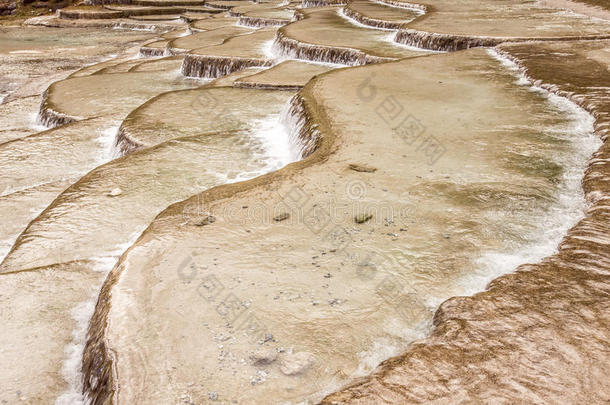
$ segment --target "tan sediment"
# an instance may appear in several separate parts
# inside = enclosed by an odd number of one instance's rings
[[[133,20],[146,22],[147,21],[160,21],[177,20],[181,19],[181,14],[177,13],[178,14],[168,14],[158,15],[154,14],[142,16],[130,16],[130,19],[134,19]]]
[[[71,78],[53,83],[44,93],[39,115],[40,122],[49,127],[54,127],[86,118],[101,116],[120,118],[134,107],[159,93],[173,89],[196,87],[198,83],[182,78],[178,72],[144,72],[101,74]]]
[[[93,64],[80,69],[68,76],[70,78],[88,76],[97,72],[107,67],[113,66],[120,63],[125,62],[132,59],[137,56],[139,50],[139,46],[137,52],[131,52],[125,56],[118,57],[114,58],[98,63]]]
[[[132,72],[142,72],[179,70],[182,64],[183,56],[177,55],[179,56],[170,56],[159,59],[144,62],[131,68],[129,71]]]
[[[159,21],[141,22],[124,18],[107,20],[105,19],[64,19],[53,16],[42,16],[40,17],[34,17],[29,19],[24,22],[24,26],[39,26],[59,28],[107,28],[131,30],[136,30],[152,32],[166,32],[174,29],[184,24],[176,20],[170,22],[166,21]]]
[[[395,37],[395,41],[402,44],[415,47],[439,51],[454,51],[468,49],[476,47],[492,47],[507,42],[526,42],[534,40],[539,41],[572,41],[581,39],[588,40],[597,40],[610,39],[610,34],[591,35],[587,36],[561,37],[485,37],[445,34],[440,34],[421,31],[413,29],[405,29],[398,32]]]
[[[562,8],[581,14],[596,18],[610,20],[610,3],[604,0],[538,0],[543,4],[554,7]]]
[[[234,83],[234,87],[247,88],[270,89],[293,90],[298,90],[305,86],[307,82],[317,75],[332,70],[327,66],[311,63],[289,60],[274,66],[261,72],[238,79]]]
[[[194,32],[206,31],[215,29],[236,24],[238,19],[233,17],[222,16],[221,18],[208,18],[196,21],[190,24],[190,29]]]
[[[182,12],[185,12],[191,8],[165,6],[167,7],[126,6],[120,6],[115,5],[111,6],[101,7],[96,9],[88,8],[81,9],[77,7],[57,10],[59,18],[64,19],[96,20],[97,19],[116,19],[133,17],[154,16],[168,15],[174,18]],[[206,9],[195,9],[203,11]]]
[[[105,67],[94,73],[92,75],[106,74],[119,73],[123,73],[130,72],[132,69],[140,64],[144,63],[144,61],[139,59],[133,59],[135,60],[130,60],[115,64],[111,66]]]
[[[86,389],[96,402],[171,402],[185,392],[195,402],[207,399],[205,390],[218,389],[221,400],[280,400],[291,395],[269,378],[266,384],[254,387],[249,382],[231,377],[232,366],[215,368],[217,348],[209,334],[223,328],[212,305],[208,309],[195,290],[199,280],[181,281],[176,267],[195,246],[210,250],[198,257],[202,278],[207,267],[238,296],[250,298],[264,324],[270,324],[278,345],[294,346],[296,351],[314,352],[318,359],[309,374],[285,380],[293,390],[295,403],[346,382],[364,345],[370,348],[377,332],[397,320],[398,314],[378,301],[373,285],[358,279],[352,266],[341,268],[342,255],[326,248],[334,244],[299,222],[248,222],[246,207],[263,202],[271,207],[286,209],[284,197],[297,186],[319,203],[335,197],[347,201],[343,187],[352,180],[366,183],[367,201],[397,201],[403,191],[431,225],[415,225],[404,238],[424,244],[435,252],[429,270],[453,279],[457,272],[468,273],[468,264],[483,245],[495,246],[505,221],[478,223],[472,201],[493,192],[512,196],[492,201],[501,206],[514,198],[532,198],[544,206],[555,177],[521,171],[509,165],[502,153],[519,145],[529,151],[536,136],[528,137],[529,130],[495,132],[495,126],[523,125],[525,116],[537,122],[533,110],[542,98],[514,84],[514,77],[481,49],[457,54],[439,55],[328,73],[311,81],[293,101],[292,112],[307,158],[273,173],[246,182],[215,187],[182,203],[175,204],[159,215],[115,267],[102,290],[92,323],[84,363]],[[385,96],[393,96],[428,126],[428,132],[451,142],[450,157],[439,161],[433,170],[424,163],[428,157],[412,152],[399,139],[393,140],[389,124],[382,124],[360,82],[370,77],[374,73],[373,85],[381,102]],[[291,286],[303,292],[324,288],[322,273],[333,271],[332,284],[349,297],[342,307],[315,307],[307,301],[275,301],[273,295]],[[350,215],[338,223],[354,233],[358,252],[368,248],[393,250],[388,234],[400,225],[383,226],[383,217],[357,226]],[[202,202],[218,220],[202,228],[183,225],[191,209]],[[458,200],[449,214],[438,198],[447,198],[442,187],[465,187],[466,202]],[[505,178],[507,171],[518,175],[511,187],[496,190],[493,185]],[[379,277],[400,267],[393,255],[388,264],[378,267]],[[322,250],[329,259],[318,272],[311,262]],[[377,168],[372,172],[351,171],[350,164]],[[454,231],[450,241],[440,235],[448,223]],[[418,266],[413,266],[401,276],[417,278]],[[468,174],[466,181],[463,155],[470,150]],[[453,105],[439,122],[437,108]],[[477,237],[478,230],[461,235],[457,230],[474,229],[489,229]],[[456,266],[445,268],[435,260],[449,259]],[[240,377],[254,370],[247,367],[235,369]],[[235,359],[242,357],[243,342],[239,339]],[[450,282],[441,279],[435,289],[443,290]],[[205,388],[187,386],[195,377]],[[396,252],[409,249],[409,243],[396,245]],[[465,108],[462,101],[465,96],[474,103]],[[136,331],[127,326],[135,322],[141,327]],[[485,140],[485,148],[472,147]],[[458,179],[445,180],[459,172]],[[210,331],[203,325],[213,321]],[[301,215],[292,210],[290,218]],[[398,330],[406,329],[399,321]],[[273,378],[287,378],[273,373]],[[481,75],[491,76],[482,82]]]
[[[168,49],[171,54],[181,54],[196,49],[221,44],[234,37],[252,33],[252,30],[246,28],[233,26],[224,26],[222,27],[195,33],[191,35],[171,40],[168,45]]]
[[[85,9],[75,9],[67,8],[58,10],[59,17],[65,19],[110,19],[121,18],[125,16],[123,12],[119,11],[110,10],[102,8],[97,10]]]
[[[494,46],[504,42],[521,42],[533,40],[545,41],[610,39],[610,21],[595,20],[576,14],[564,13],[549,2],[516,2],[509,4],[501,4],[487,0],[483,1],[467,0],[457,4],[449,0],[442,0],[432,3],[422,2],[426,9],[426,14],[409,24],[407,29],[399,31],[395,38],[396,42],[411,46],[440,51],[452,51],[481,46]]]
[[[492,397],[494,401],[558,403],[604,403],[610,399],[607,381],[610,348],[608,343],[607,282],[610,269],[610,243],[607,230],[610,226],[610,168],[609,161],[610,107],[608,66],[610,62],[610,45],[608,41],[590,42],[509,44],[499,46],[499,52],[515,61],[534,83],[581,106],[595,117],[595,132],[605,142],[589,162],[582,184],[589,205],[584,218],[568,231],[555,254],[536,264],[521,265],[516,272],[493,280],[485,291],[470,297],[456,297],[444,302],[434,315],[434,328],[428,338],[413,343],[404,354],[385,361],[370,375],[325,398],[321,404],[415,403],[487,402]]]

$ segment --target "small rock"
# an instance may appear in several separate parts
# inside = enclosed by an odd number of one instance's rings
[[[450,237],[450,235],[448,234],[443,234],[443,236],[445,239],[449,239]]]
[[[250,358],[252,364],[256,366],[260,366],[270,364],[274,362],[278,358],[278,354],[277,350],[270,348],[261,348],[250,354],[249,358]]]
[[[377,169],[373,167],[366,166],[357,164],[349,164],[349,168],[352,170],[359,172],[364,172],[371,173],[376,171]]]
[[[119,188],[113,188],[109,193],[108,191],[107,196],[113,197],[121,195],[123,191]]]
[[[354,221],[359,224],[360,224],[364,223],[368,221],[373,217],[372,214],[359,214],[354,217]]]
[[[211,224],[215,222],[216,220],[215,216],[210,215],[207,215],[194,219],[191,223],[196,226],[203,226]]]
[[[265,382],[267,378],[268,374],[263,370],[257,370],[256,375],[257,376],[252,376],[250,379],[250,383],[253,385],[261,384]]]
[[[213,401],[217,401],[218,399],[218,393],[215,391],[208,393],[208,398]]]
[[[283,221],[289,218],[290,216],[290,214],[285,212],[274,217],[273,220],[277,222]]]
[[[280,365],[280,371],[285,375],[297,375],[302,373],[306,371],[315,362],[315,357],[311,353],[307,352],[301,352],[297,353],[291,354],[286,354],[282,357]]]
[[[269,333],[266,333],[264,337],[264,342],[272,341],[273,339],[273,335]]]
[[[331,278],[332,276],[332,274],[328,273],[324,275],[324,278]]]

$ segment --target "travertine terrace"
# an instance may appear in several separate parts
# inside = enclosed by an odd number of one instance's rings
[[[0,339],[0,402],[4,404],[300,404],[537,403],[602,404],[610,402],[610,237],[610,6],[604,0],[313,0],[297,1],[195,0],[89,0],[26,19],[28,4],[1,8],[17,14],[0,18],[0,214]]]

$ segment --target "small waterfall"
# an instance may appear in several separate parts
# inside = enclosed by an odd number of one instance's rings
[[[397,32],[394,38],[394,42],[410,46],[438,51],[454,51],[467,49],[475,47],[493,47],[506,40],[499,38],[471,37],[423,32],[412,29],[406,29]]]
[[[423,14],[427,13],[427,6],[420,4],[412,3],[396,0],[372,0],[372,2],[388,6],[397,8],[401,8],[415,11],[419,13]]]
[[[245,16],[241,15],[238,20],[237,25],[248,27],[258,28],[263,27],[267,27],[282,26],[287,24],[291,21],[281,19],[261,18]]]
[[[290,100],[283,110],[281,116],[281,121],[285,127],[289,129],[289,140],[291,147],[294,160],[300,160],[308,157],[316,150],[319,145],[321,134],[318,129],[318,125],[314,123],[307,110],[304,98],[299,94],[295,94]]]
[[[347,4],[347,1],[339,0],[303,0],[301,4],[302,9],[303,8],[324,7],[333,6],[343,6]]]
[[[142,143],[135,141],[130,135],[127,129],[122,125],[118,129],[114,143],[114,147],[118,154],[122,156],[129,154],[145,147]]]
[[[368,55],[361,51],[349,48],[344,48],[316,45],[300,42],[294,39],[286,37],[280,29],[276,35],[273,46],[273,52],[281,57],[336,64],[355,66],[390,61],[395,60],[391,58],[377,57]]]
[[[338,11],[339,15],[346,18],[351,19],[362,25],[379,29],[397,30],[401,28],[405,25],[405,22],[395,22],[380,20],[368,17],[367,17],[352,9],[349,6],[349,5]]]
[[[139,23],[123,22],[119,22],[112,25],[112,28],[117,30],[122,29],[127,30],[149,32],[165,32],[169,30],[168,28],[161,26],[153,24],[147,23]]]
[[[57,11],[59,18],[64,19],[76,20],[79,19],[110,19],[121,18],[126,17],[124,12],[120,11],[107,10],[95,12],[96,11],[82,10],[67,10],[61,9]]]
[[[167,48],[161,48],[142,46],[139,50],[139,56],[147,58],[148,57],[159,57],[166,56],[169,51]]]
[[[182,74],[188,77],[211,78],[218,78],[249,67],[267,67],[273,64],[271,60],[230,57],[211,56],[187,54],[184,59],[181,69]]]
[[[42,101],[38,115],[37,120],[38,123],[48,128],[53,128],[67,124],[73,122],[77,121],[81,118],[74,117],[55,111],[50,105],[48,98],[48,93],[49,89],[44,91],[42,97],[43,101]]]

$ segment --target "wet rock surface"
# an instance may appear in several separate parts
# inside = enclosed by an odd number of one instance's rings
[[[608,81],[610,21],[604,1],[444,0],[421,4],[395,0],[314,1],[134,0],[117,4],[101,1],[64,8],[68,2],[26,2],[25,8],[62,10],[26,20],[25,27],[0,26],[0,218],[0,320],[4,326],[0,365],[1,403],[325,403],[536,402],[604,403],[608,401],[608,227]],[[24,13],[16,2],[0,0],[0,15]]]

